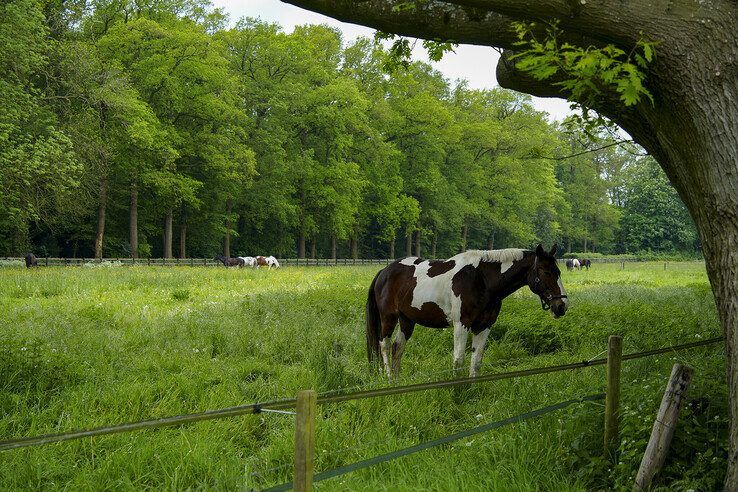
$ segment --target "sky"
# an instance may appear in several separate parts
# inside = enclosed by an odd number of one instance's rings
[[[213,0],[214,6],[223,8],[229,15],[232,23],[243,17],[252,17],[280,24],[287,33],[291,32],[296,25],[309,24],[325,24],[339,28],[343,33],[345,43],[361,36],[372,37],[375,30],[361,26],[340,22],[334,19],[284,3],[279,0]],[[458,79],[466,79],[471,87],[479,89],[497,87],[495,68],[499,54],[490,47],[459,45],[453,53],[447,53],[440,62],[430,62],[433,66],[452,82]],[[553,118],[560,120],[570,114],[569,105],[565,100],[554,98],[533,98],[535,107],[541,111],[546,111]],[[429,62],[419,43],[414,52],[414,58]]]

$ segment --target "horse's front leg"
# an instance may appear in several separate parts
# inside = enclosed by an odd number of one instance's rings
[[[453,362],[455,374],[457,374],[462,370],[464,363],[464,359],[466,344],[468,336],[468,331],[459,320],[454,323],[454,339]]]
[[[477,334],[474,334],[472,338],[472,359],[470,367],[470,377],[474,377],[478,376],[481,367],[483,355],[490,329],[488,328]]]

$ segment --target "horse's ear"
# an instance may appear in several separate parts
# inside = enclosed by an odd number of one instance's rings
[[[543,257],[545,256],[545,252],[542,246],[543,245],[539,243],[539,244],[536,249],[536,255],[539,257]]]
[[[552,247],[551,251],[549,253],[550,256],[555,256],[557,249],[557,244],[555,243]]]

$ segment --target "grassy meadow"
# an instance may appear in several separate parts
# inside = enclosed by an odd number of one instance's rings
[[[284,268],[276,271],[178,267],[52,267],[33,270],[8,265],[0,269],[0,440],[112,424],[294,396],[298,390],[312,388],[322,392],[348,387],[377,387],[387,384],[382,376],[367,370],[364,335],[364,306],[367,288],[378,267]],[[721,485],[727,452],[727,406],[722,345],[623,363],[621,444],[616,462],[601,459],[603,407],[595,402],[580,405],[316,484],[317,490],[547,490],[630,489],[672,364],[678,360],[695,367],[696,373],[668,461],[659,483],[677,490],[713,490]],[[254,490],[290,480],[294,425],[290,415],[262,414],[55,444],[0,453],[0,489],[131,490]],[[569,313],[555,321],[526,287],[506,300],[485,354],[483,374],[601,357],[610,333],[624,336],[624,353],[718,336],[721,330],[702,263],[627,263],[623,272],[618,264],[595,264],[590,271],[564,272],[563,280],[571,300]],[[318,408],[316,472],[328,469],[604,389],[603,366],[492,383],[329,405]],[[450,377],[452,332],[418,327],[405,349],[402,384]]]

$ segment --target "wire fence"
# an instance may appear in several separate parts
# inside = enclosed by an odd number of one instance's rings
[[[113,257],[100,259],[88,258],[40,257],[37,265],[52,267],[64,266],[107,265],[134,266],[160,266],[173,267],[178,266],[201,267],[224,267],[220,261],[210,258],[147,258]],[[387,265],[397,260],[384,258],[277,258],[281,266],[330,267],[338,266]],[[632,258],[592,258],[591,263],[596,264],[600,263],[619,264],[623,270],[629,264],[639,265],[644,264],[663,263],[664,269],[673,268],[678,265],[703,265],[705,260],[664,261],[634,257]],[[25,259],[20,257],[0,257],[0,264],[6,264],[25,265]],[[563,265],[567,260],[562,258],[557,260]]]
[[[313,477],[313,483],[342,475],[378,464],[413,454],[435,447],[498,428],[554,412],[577,403],[601,400],[605,398],[605,394],[601,393],[577,399],[573,399],[544,407],[499,421],[492,422],[433,440],[373,457],[368,459],[356,462],[319,473]],[[264,492],[283,492],[293,488],[293,482],[287,482],[264,490]]]
[[[12,439],[0,442],[0,451],[4,451],[77,439],[185,424],[202,421],[233,417],[252,414],[258,414],[266,410],[291,410],[295,408],[297,400],[293,398],[230,407],[187,414],[145,420],[141,421],[81,430]],[[482,383],[597,366],[606,364],[607,359],[600,358],[592,360],[499,373],[484,374],[476,377],[458,378],[356,391],[343,392],[336,390],[318,395],[317,404],[321,405],[423,391]],[[622,360],[629,360],[714,344],[723,341],[723,336],[693,342],[623,355]]]

